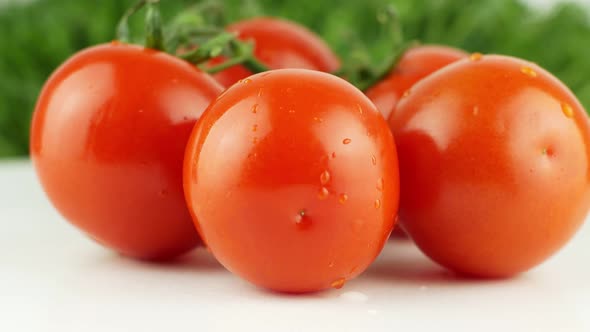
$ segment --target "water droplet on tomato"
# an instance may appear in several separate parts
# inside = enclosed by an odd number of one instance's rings
[[[256,114],[258,110],[258,104],[254,104],[252,107],[252,113]]]
[[[375,165],[377,164],[377,161],[375,156],[373,154],[371,157],[372,164]]]
[[[346,138],[341,142],[346,145],[351,143],[351,139],[350,138]]]
[[[523,66],[521,69],[521,72],[528,76],[533,78],[537,77],[537,73],[532,68],[527,66]]]
[[[324,200],[328,198],[329,194],[329,192],[327,188],[325,187],[321,187],[318,194],[318,198],[321,200]]]
[[[339,278],[331,283],[331,287],[337,289],[341,289],[345,284],[346,280],[343,278]]]
[[[470,58],[471,61],[478,61],[482,59],[483,56],[484,55],[478,52],[474,52],[476,53],[471,54],[469,58]]]
[[[334,159],[336,158],[336,153],[334,152],[331,153],[331,158]]]
[[[252,131],[255,132],[257,131],[258,125],[256,124],[255,123],[252,127]]]
[[[310,218],[306,215],[305,210],[302,210],[294,216],[295,225],[296,225],[298,229],[302,230],[306,229],[310,227],[312,223]]]
[[[315,122],[322,123],[323,121],[323,119],[318,117],[314,117],[313,119]]]
[[[139,109],[138,112],[138,113],[142,113],[145,111],[143,109]]]
[[[360,104],[357,104],[357,107],[359,114],[363,115],[361,114],[363,114],[363,110]]]
[[[402,96],[404,98],[410,96],[411,92],[409,89],[405,91]]]
[[[168,193],[169,192],[165,189],[162,189],[159,193],[159,195],[163,197],[167,195]]]
[[[379,178],[377,182],[376,188],[378,189],[376,190],[382,191],[384,187],[384,180],[383,178]]]
[[[262,96],[263,92],[263,89],[261,88],[259,88],[257,96],[259,97]]]
[[[479,114],[479,108],[478,106],[474,106],[472,112],[473,115],[476,116]]]
[[[258,142],[258,137],[253,137],[252,141],[254,143],[252,144],[257,144]]]
[[[345,203],[348,199],[348,195],[344,193],[343,193],[339,195],[339,199],[338,199],[340,204],[345,204]]]
[[[333,268],[335,264],[335,262],[334,261],[330,261],[329,265],[328,266],[329,268]]]
[[[251,79],[247,78],[245,79],[239,80],[238,82],[243,84],[247,84],[251,83]]]
[[[331,175],[330,175],[329,171],[325,170],[320,175],[320,182],[322,185],[326,185],[330,180]]]
[[[561,103],[562,112],[566,117],[571,118],[574,116],[574,112],[572,107],[567,103]]]
[[[374,203],[374,207],[377,209],[379,209],[381,206],[381,201],[378,199],[376,199]]]
[[[290,109],[288,112],[288,113],[293,114],[295,113],[295,110],[294,109]]]

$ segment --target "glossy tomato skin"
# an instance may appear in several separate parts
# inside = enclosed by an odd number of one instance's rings
[[[457,272],[481,277],[506,277],[525,271],[541,263],[565,244],[580,226],[588,211],[590,200],[590,128],[585,111],[573,94],[559,81],[540,67],[519,59],[502,56],[485,56],[478,60],[463,60],[447,67],[416,84],[409,95],[399,103],[395,119],[390,118],[399,153],[401,181],[400,219],[405,229],[420,248],[435,261]]]
[[[183,253],[197,245],[199,240],[185,204],[182,187],[182,166],[185,147],[194,124],[209,103],[221,93],[222,87],[209,76],[196,70],[189,64],[163,53],[134,46],[114,43],[98,46],[79,52],[57,69],[44,86],[35,109],[31,133],[31,156],[40,181],[51,202],[66,219],[102,244],[125,255],[143,259],[168,259]]]
[[[326,43],[314,33],[303,26],[293,22],[282,19],[265,17],[259,17],[234,23],[227,27],[227,31],[237,33],[240,39],[246,41],[250,40],[255,42],[254,54],[259,60],[271,69],[295,68],[316,70],[326,72],[334,72],[341,66],[338,58]],[[214,75],[214,77],[223,85],[227,87],[253,74],[242,66],[234,66]],[[222,62],[221,58],[214,60],[213,64]]]
[[[226,268],[256,285],[282,292],[308,292],[342,286],[343,282],[357,276],[371,263],[381,250],[393,226],[398,204],[398,168],[394,142],[390,130],[371,102],[358,90],[342,79],[321,72],[297,69],[283,69],[255,75],[231,87],[210,106],[195,129],[187,147],[184,172],[185,193],[200,233],[214,255]]]
[[[461,50],[445,46],[433,45],[424,45],[411,48],[406,52],[400,60],[394,71],[389,74],[386,78],[368,90],[366,94],[375,104],[386,120],[389,119],[399,101],[402,97],[412,86],[425,77],[442,68],[452,63],[467,57],[469,55]]]

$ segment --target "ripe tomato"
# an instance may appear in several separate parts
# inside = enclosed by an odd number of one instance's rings
[[[344,282],[357,276],[371,263],[381,250],[393,226],[398,204],[398,169],[394,142],[389,128],[371,102],[358,90],[340,78],[320,72],[300,69],[283,69],[255,75],[231,87],[211,105],[197,125],[188,144],[185,158],[184,179],[185,194],[200,233],[214,255],[229,270],[257,285],[283,292],[306,292],[342,286]]]
[[[475,56],[447,67],[416,84],[408,97],[402,99],[390,121],[396,140],[400,161],[401,187],[400,218],[404,228],[422,250],[438,263],[461,273],[487,277],[505,277],[525,271],[537,265],[554,253],[568,241],[583,222],[590,205],[590,126],[584,109],[572,93],[552,75],[536,65],[514,58],[502,56]]]
[[[31,155],[40,180],[52,203],[65,218],[102,244],[126,255],[144,259],[162,259],[171,258],[193,248],[198,242],[198,237],[185,204],[182,187],[182,163],[185,146],[194,124],[211,100],[220,94],[222,89],[211,77],[194,69],[191,65],[164,53],[129,45],[115,43],[93,47],[76,54],[66,62],[49,78],[40,95],[33,118],[31,137]]]
[[[368,90],[366,94],[375,104],[386,120],[389,118],[403,94],[407,91],[420,80],[434,72],[452,63],[468,56],[464,51],[450,47],[433,45],[416,46],[408,50],[403,56],[393,72],[386,78]]]
[[[275,18],[255,18],[235,23],[227,27],[228,31],[237,33],[240,39],[245,41],[250,40],[255,41],[255,56],[263,63],[272,69],[295,68],[310,69],[327,72],[336,71],[340,65],[339,59],[322,39],[306,28],[293,22]],[[242,66],[234,66],[214,75],[221,84],[228,87],[252,74],[251,72]],[[221,63],[222,59],[214,59],[212,64]]]

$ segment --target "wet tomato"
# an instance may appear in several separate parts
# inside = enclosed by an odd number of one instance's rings
[[[388,119],[393,112],[401,97],[415,84],[420,80],[438,70],[452,63],[462,59],[468,56],[464,51],[450,47],[434,45],[424,45],[415,47],[408,50],[403,56],[393,72],[392,72],[383,80],[368,90],[366,94],[375,104],[384,117]]]
[[[194,124],[209,103],[221,93],[222,87],[209,76],[196,70],[189,64],[163,53],[135,46],[114,43],[98,46],[79,52],[57,69],[44,86],[35,109],[31,135],[31,156],[41,183],[52,203],[65,218],[99,242],[125,255],[146,259],[168,259],[183,253],[197,245],[199,239],[185,204],[182,187],[182,166],[185,147]]]
[[[370,101],[357,89],[340,78],[320,72],[300,69],[283,69],[255,75],[231,87],[210,106],[195,129],[187,147],[184,172],[184,185],[188,204],[194,215],[197,227],[215,257],[232,272],[259,286],[283,292],[307,292],[342,286],[344,282],[357,276],[372,262],[381,250],[393,226],[398,204],[398,169],[394,141],[387,124]]]
[[[567,87],[546,71],[534,64],[511,57],[476,55],[440,70],[415,85],[408,96],[402,99],[390,121],[396,140],[400,161],[401,187],[400,218],[404,228],[420,248],[435,261],[459,273],[487,277],[505,277],[525,271],[541,263],[565,244],[580,226],[587,214],[590,202],[590,126],[584,109]]]

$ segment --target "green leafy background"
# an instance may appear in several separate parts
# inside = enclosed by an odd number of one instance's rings
[[[588,110],[590,106],[590,22],[587,10],[573,3],[561,3],[548,12],[531,8],[516,0],[346,0],[292,0],[288,1],[268,0],[227,0],[223,3],[228,21],[259,15],[282,16],[302,23],[321,35],[346,62],[350,57],[371,59],[377,61],[383,59],[391,49],[380,26],[376,22],[376,15],[386,4],[393,3],[398,10],[406,37],[424,42],[452,45],[471,51],[514,55],[536,62],[558,76],[575,92]],[[13,4],[0,8],[0,108],[0,157],[25,156],[28,152],[29,124],[35,101],[44,81],[54,69],[70,55],[87,46],[112,40],[115,26],[119,18],[132,1],[126,0],[39,0],[29,4]],[[161,0],[165,20],[195,1],[180,0]],[[135,19],[134,25],[139,27],[141,19]]]

